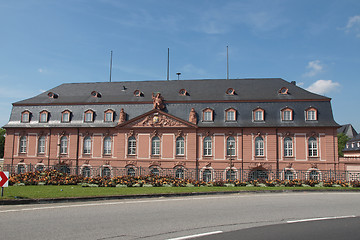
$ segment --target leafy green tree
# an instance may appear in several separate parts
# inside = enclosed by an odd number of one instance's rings
[[[339,133],[337,136],[338,140],[338,155],[342,157],[344,156],[343,152],[342,151],[345,147],[346,143],[349,139],[350,138],[343,133]]]
[[[4,152],[5,138],[5,134],[6,130],[2,128],[0,128],[0,158],[3,158],[4,156]]]

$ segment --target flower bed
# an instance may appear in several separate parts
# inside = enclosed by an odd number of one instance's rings
[[[211,186],[221,187],[232,186],[242,187],[246,186],[265,187],[300,187],[304,186],[315,187],[360,187],[360,181],[352,181],[348,182],[336,180],[331,180],[320,182],[316,180],[300,180],[296,179],[292,180],[255,180],[247,182],[238,180],[232,181],[221,181],[207,182],[188,179],[181,179],[168,176],[158,176],[152,175],[131,177],[133,176],[119,176],[111,178],[107,177],[94,177],[90,178],[77,175],[70,175],[54,170],[48,170],[44,171],[30,172],[14,175],[12,175],[9,180],[9,186],[18,185],[81,185],[85,187],[95,186],[100,187],[158,187],[166,186],[175,187],[188,187]]]

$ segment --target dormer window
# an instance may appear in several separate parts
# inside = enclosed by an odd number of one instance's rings
[[[213,121],[213,110],[209,108],[208,108],[204,110],[203,111],[203,121],[208,121],[206,122]]]
[[[100,93],[96,91],[92,91],[91,94],[92,96],[96,98],[100,98],[101,96],[101,94]]]
[[[23,113],[22,111],[21,118],[21,122],[26,123],[30,122],[30,114],[32,114],[28,111],[24,111]]]
[[[283,87],[277,92],[280,94],[285,94],[283,95],[288,94],[288,89],[289,88]]]
[[[53,92],[50,92],[47,94],[49,98],[53,98],[54,99],[58,98],[58,94],[57,94]]]
[[[143,93],[139,90],[135,90],[134,92],[134,96],[138,97],[142,97],[143,95]]]
[[[281,110],[281,115],[282,121],[292,121],[293,119],[293,110],[289,108],[285,108]]]
[[[226,90],[226,94],[229,95],[235,95],[235,90],[233,88],[229,88]]]
[[[186,89],[180,89],[179,94],[180,95],[184,96],[188,95],[188,91],[187,93]]]
[[[316,109],[312,107],[308,108],[305,112],[305,116],[307,121],[316,121],[317,119],[317,109]]]
[[[228,109],[225,112],[225,118],[226,116],[225,120],[228,121],[236,121],[236,110],[232,108]]]
[[[43,110],[45,111],[40,112],[39,122],[41,123],[45,123],[48,122],[48,115],[49,115],[47,111]]]
[[[258,108],[254,110],[253,113],[253,120],[256,121],[264,121],[264,110],[260,108]]]
[[[105,111],[104,116],[104,121],[107,122],[113,122],[114,112],[113,110],[109,109]]]
[[[62,122],[70,122],[70,116],[71,112],[67,110],[66,110],[62,112],[61,121]]]
[[[84,115],[84,122],[93,122],[94,120],[94,112],[91,110],[87,110]]]

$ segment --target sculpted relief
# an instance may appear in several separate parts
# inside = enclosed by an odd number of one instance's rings
[[[157,113],[150,115],[134,123],[133,127],[186,127],[186,125],[174,119],[173,119],[161,114],[155,114]]]

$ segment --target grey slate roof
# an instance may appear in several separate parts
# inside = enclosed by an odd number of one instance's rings
[[[152,110],[152,93],[160,92],[165,100],[166,107],[164,111],[181,119],[188,121],[190,111],[193,107],[198,115],[198,127],[338,127],[338,124],[334,121],[329,98],[309,92],[297,86],[282,79],[269,79],[192,80],[158,81],[107,82],[95,83],[77,83],[63,84],[39,95],[25,100],[14,103],[9,123],[3,127],[111,127],[116,126],[119,119],[118,114],[123,107],[127,115],[127,121]],[[281,121],[280,112],[285,106],[294,110],[294,120],[287,122]],[[259,106],[265,110],[265,122],[253,122],[252,111]],[[318,111],[318,121],[305,121],[304,111],[310,107],[315,107]],[[214,109],[214,122],[202,122],[202,111],[206,108]],[[225,122],[225,109],[234,108],[237,112],[237,122]],[[91,108],[96,114],[95,121],[91,123],[83,123],[84,112]],[[108,109],[113,109],[115,113],[115,122],[104,122],[104,112]],[[39,123],[39,113],[43,110],[50,111],[50,119],[48,123]],[[30,123],[20,123],[21,113],[25,110],[31,111],[32,116]],[[65,110],[71,110],[72,118],[70,123],[61,123],[61,113]],[[179,94],[179,89],[186,89],[190,95],[184,97]],[[236,95],[226,95],[227,88],[234,88]],[[91,97],[91,91],[96,91],[102,94],[100,98]],[[284,95],[277,92],[283,87],[288,88],[288,94]],[[54,99],[48,97],[49,91],[58,94],[58,98]],[[143,93],[143,97],[134,96],[134,90],[139,90]]]
[[[338,135],[339,133],[343,133],[344,134],[351,139],[355,137],[357,135],[358,135],[357,131],[355,130],[351,124],[347,124],[343,125],[339,128],[337,130]]]
[[[360,144],[359,145],[358,147],[358,142],[360,143],[360,134],[358,134],[355,136],[347,142],[344,149],[343,148],[343,152],[360,151]]]

